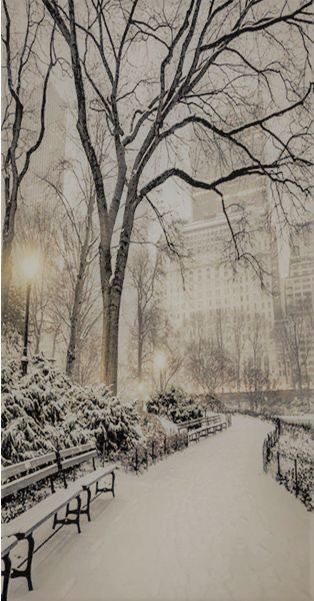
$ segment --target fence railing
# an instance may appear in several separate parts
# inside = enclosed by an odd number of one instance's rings
[[[263,468],[265,473],[269,473],[291,493],[292,493],[302,501],[310,512],[313,508],[313,466],[311,460],[299,455],[294,455],[283,451],[277,446],[280,440],[280,428],[276,427],[277,428],[266,436],[263,445]]]
[[[139,444],[121,461],[126,469],[131,469],[137,472],[141,471],[143,468],[146,469],[151,465],[155,463],[159,460],[174,452],[181,450],[187,447],[189,443],[187,432],[178,432],[178,433],[167,435],[161,437],[148,440],[146,444]]]
[[[151,465],[171,454],[182,449],[189,447],[189,432],[187,428],[176,433],[160,436],[157,438],[151,438],[144,444],[137,444],[132,451],[120,459],[122,464],[126,470],[132,469],[137,473],[144,469],[148,469],[150,465]],[[231,426],[231,415],[226,413],[225,420],[228,428]]]

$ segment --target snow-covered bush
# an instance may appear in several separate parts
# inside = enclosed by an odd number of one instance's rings
[[[91,431],[96,438],[104,441],[108,453],[120,451],[127,451],[139,440],[138,424],[139,418],[133,405],[122,405],[119,399],[113,397],[104,384],[99,386],[77,387],[71,401],[71,406],[79,421],[87,431]]]
[[[119,399],[113,397],[105,386],[83,387],[73,384],[66,375],[41,356],[37,356],[30,361],[27,376],[22,376],[19,362],[12,360],[2,370],[2,456],[4,461],[15,462],[22,461],[58,448],[64,448],[95,440],[102,431],[109,452],[119,450],[124,451],[130,448],[139,437],[136,430],[138,418],[134,408],[122,405]]]
[[[281,421],[281,434],[278,439],[272,447],[270,457],[270,462],[267,471],[270,471],[273,476],[291,492],[300,498],[309,511],[314,509],[314,501],[312,497],[314,486],[314,479],[312,463],[314,444],[311,436],[311,432],[307,425],[292,424],[286,423]],[[278,452],[279,454],[279,465],[278,462]]]
[[[156,415],[163,415],[167,417],[175,423],[180,423],[202,417],[203,413],[200,403],[189,398],[180,390],[172,389],[169,391],[164,393],[160,393],[147,402],[147,411]]]

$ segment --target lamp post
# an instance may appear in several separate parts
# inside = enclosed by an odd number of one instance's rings
[[[30,253],[25,255],[21,263],[22,272],[26,279],[26,295],[25,318],[24,326],[23,347],[23,353],[21,363],[21,370],[23,376],[27,374],[28,364],[28,353],[29,331],[29,322],[30,300],[32,284],[33,280],[37,273],[39,269],[39,255],[34,253]]]
[[[157,371],[158,369],[159,375],[159,385],[160,391],[161,393],[163,388],[162,375],[167,363],[167,359],[165,353],[162,351],[157,351],[154,358],[154,364]]]

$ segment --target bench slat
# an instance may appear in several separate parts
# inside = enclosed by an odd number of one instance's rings
[[[81,490],[81,486],[74,484],[73,487],[59,491],[53,494],[8,523],[2,525],[2,533],[4,536],[21,535],[26,537],[48,519],[58,512],[61,509],[69,502],[80,494]]]
[[[37,457],[21,462],[2,468],[1,473],[1,481],[4,482],[13,476],[18,475],[35,468],[39,466],[54,462],[56,457],[55,453],[53,452]]]
[[[6,555],[17,545],[18,541],[16,537],[14,536],[6,536],[1,539],[1,558],[2,558]]]
[[[95,457],[97,457],[97,453],[96,449],[93,450],[88,452],[65,460],[66,461],[62,461],[62,469],[66,469],[73,466],[78,465],[91,459]]]
[[[77,480],[75,482],[81,486],[83,487],[86,486],[90,486],[96,482],[100,479],[108,475],[109,475],[118,468],[115,464],[110,465],[110,464],[103,467],[97,469],[83,476]]]
[[[91,450],[95,449],[95,444],[93,443],[85,443],[85,444],[74,447],[67,448],[60,451],[60,455],[61,459],[80,454],[85,452]]]
[[[4,485],[1,492],[2,498],[4,498],[16,492],[25,488],[30,485],[35,483],[57,473],[58,471],[58,466],[55,464],[49,466],[36,471],[21,478],[12,481]]]

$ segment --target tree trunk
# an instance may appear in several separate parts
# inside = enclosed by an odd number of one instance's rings
[[[140,303],[138,303],[138,333],[137,366],[137,374],[138,382],[141,382],[142,376],[142,364],[143,344],[143,336],[142,332],[143,328],[142,309],[140,305]]]
[[[94,204],[94,196],[92,195],[89,199],[87,213],[87,218],[83,243],[80,249],[80,259],[79,268],[76,280],[74,294],[74,298],[70,321],[70,335],[66,360],[66,372],[69,377],[73,378],[75,367],[76,354],[77,348],[78,330],[84,287],[84,279],[86,273],[90,238],[91,234]]]
[[[70,335],[66,359],[66,374],[72,378],[75,366],[76,355],[77,341],[78,325],[82,300],[83,282],[83,274],[84,268],[81,260],[79,271],[77,278],[75,287],[74,300],[71,314],[70,323]]]
[[[10,196],[10,182],[9,177],[5,176],[5,214],[2,232],[2,280],[1,291],[2,313],[2,321],[4,321],[8,309],[9,293],[12,277],[12,254],[14,235],[15,216],[17,207],[17,184],[14,185]]]
[[[118,348],[119,326],[119,316],[121,301],[121,292],[110,289],[110,285],[108,290],[103,291],[103,331],[102,342],[101,365],[101,379],[111,390],[114,395],[117,393],[118,377]]]
[[[2,320],[4,323],[7,314],[9,297],[9,293],[12,277],[12,249],[13,235],[11,239],[3,234],[2,255],[2,274],[1,293],[2,315]]]
[[[111,390],[114,395],[117,395],[118,381],[118,349],[119,327],[119,317],[121,302],[121,298],[130,243],[130,239],[133,226],[135,209],[135,194],[130,191],[127,197],[121,230],[118,253],[116,259],[115,272],[112,274],[110,247],[101,244],[99,249],[101,284],[103,303],[103,325],[102,346],[100,375],[101,379]]]

